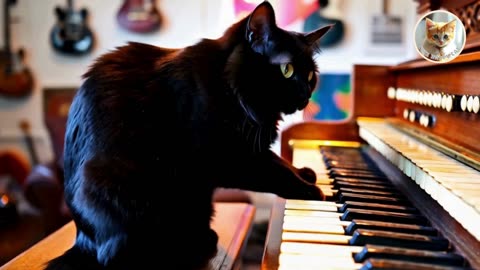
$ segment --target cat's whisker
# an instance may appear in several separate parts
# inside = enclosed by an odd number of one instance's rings
[[[255,129],[255,134],[253,142],[253,152],[256,152],[257,141],[259,133],[259,130],[261,129]]]
[[[258,131],[259,134],[258,139],[259,152],[261,152],[262,148],[261,147],[262,136],[261,138],[262,129],[261,126]]]

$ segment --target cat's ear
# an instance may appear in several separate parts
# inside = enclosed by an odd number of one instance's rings
[[[315,46],[313,47],[318,47],[318,42],[333,26],[334,28],[334,24],[331,24],[320,28],[316,30],[314,30],[306,34],[305,35],[307,45],[310,47]]]
[[[456,26],[456,21],[455,19],[451,21],[446,24],[448,30],[450,31],[454,31]]]
[[[246,31],[246,39],[250,44],[253,50],[259,53],[264,54],[267,44],[268,40],[276,26],[275,15],[274,10],[272,6],[268,1],[264,1],[255,8],[252,12],[248,20]]]
[[[435,26],[435,22],[428,18],[426,18],[426,20],[425,24],[427,29],[429,29]]]

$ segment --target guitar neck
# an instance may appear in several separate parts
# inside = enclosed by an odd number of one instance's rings
[[[11,37],[10,26],[9,27],[10,21],[10,5],[12,4],[10,0],[4,0],[4,18],[3,16],[4,21],[3,25],[4,27],[4,41],[5,39],[4,47],[5,53],[6,51],[9,55],[11,51],[11,44],[10,46],[11,41]]]
[[[25,120],[20,123],[20,126],[23,132],[28,151],[29,151],[30,157],[32,161],[33,165],[38,165],[39,161],[38,155],[35,149],[34,140],[32,134],[31,136],[30,127],[30,123]]]

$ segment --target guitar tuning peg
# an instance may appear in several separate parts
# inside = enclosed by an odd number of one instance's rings
[[[6,4],[9,5],[16,5],[17,4],[17,0],[6,0]]]

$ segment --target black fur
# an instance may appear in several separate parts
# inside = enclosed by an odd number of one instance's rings
[[[85,79],[72,104],[67,125],[64,157],[65,177],[65,197],[77,227],[78,234],[74,247],[48,265],[47,269],[147,269],[146,265],[158,265],[160,269],[195,269],[205,264],[216,254],[217,235],[209,226],[213,216],[212,199],[214,188],[222,187],[274,193],[286,198],[322,200],[324,194],[313,184],[316,175],[308,168],[296,169],[272,152],[269,147],[277,139],[277,124],[283,113],[289,114],[305,107],[316,84],[316,74],[309,82],[308,73],[317,71],[313,56],[316,52],[318,39],[328,30],[329,26],[308,34],[289,32],[277,28],[272,7],[268,2],[263,2],[246,18],[233,25],[217,40],[205,40],[184,49],[167,49],[139,43],[130,43],[100,57],[85,75]],[[295,67],[293,75],[288,79],[283,76],[279,64],[288,61]],[[180,261],[175,259],[178,254],[186,259]],[[151,244],[159,249],[150,249]]]

